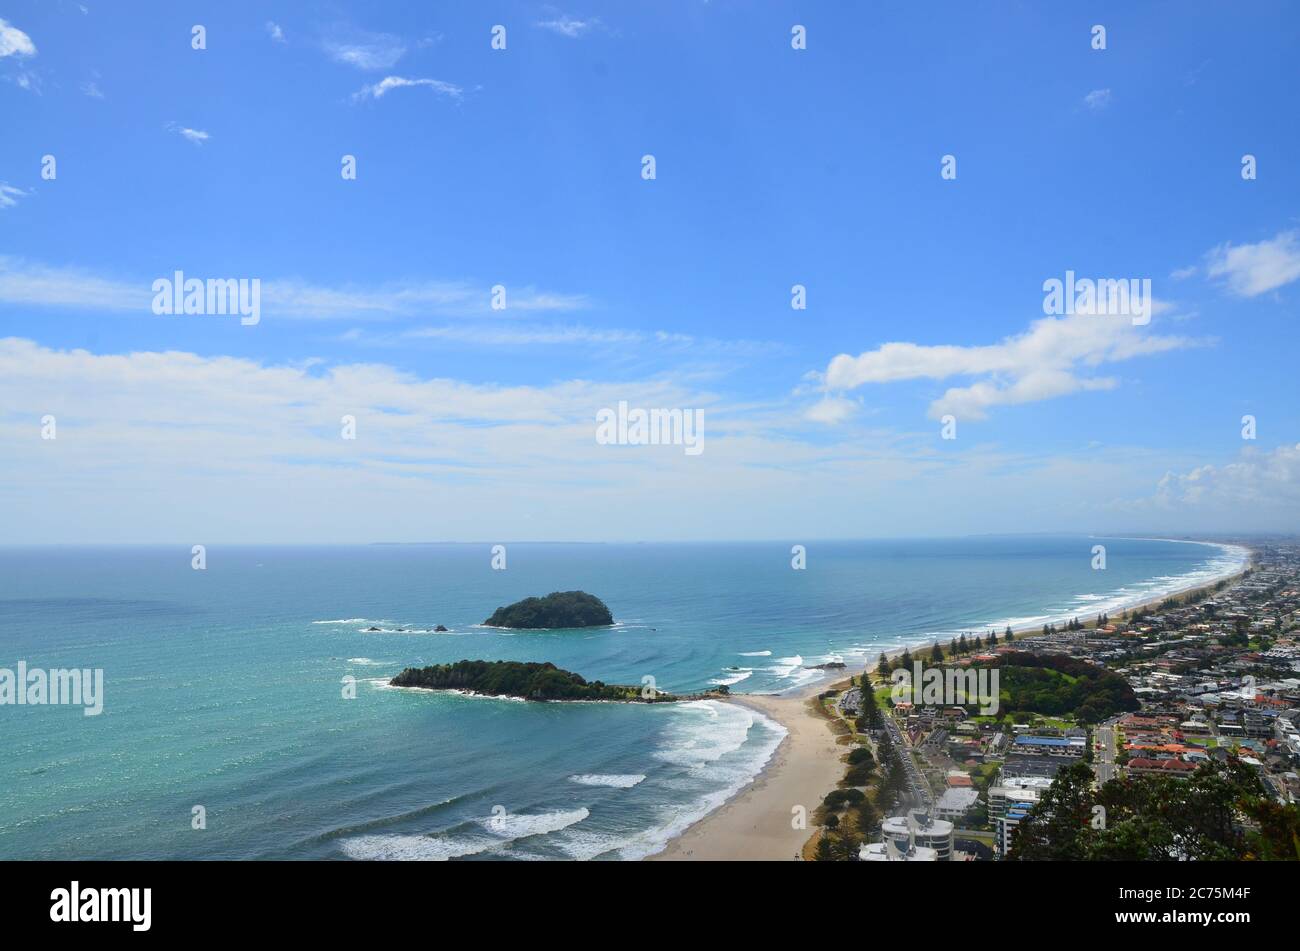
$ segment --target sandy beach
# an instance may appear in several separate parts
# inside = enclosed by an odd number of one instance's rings
[[[798,860],[803,845],[813,832],[812,812],[843,777],[846,767],[841,761],[849,747],[838,744],[826,718],[813,710],[818,694],[829,687],[822,682],[790,695],[737,695],[727,701],[750,707],[781,723],[789,732],[763,771],[750,785],[670,842],[665,850],[648,858],[652,860]],[[792,827],[793,809],[801,804],[808,814],[807,828]]]
[[[847,687],[848,677],[862,673],[858,668],[845,668],[842,677],[824,679],[787,695],[734,695],[727,700],[753,708],[782,724],[789,732],[769,762],[751,784],[714,811],[703,817],[648,860],[799,860],[802,847],[814,831],[810,814],[838,784],[847,768],[842,761],[849,748],[838,743],[827,718],[816,711],[817,696],[826,690]],[[1155,607],[1165,598],[1185,596],[1240,577],[1245,570],[1132,606],[1129,611]],[[792,827],[792,810],[797,804],[805,807],[810,818],[806,829]],[[1017,643],[1043,636],[1040,630],[1017,631]],[[887,653],[891,658],[904,652],[902,647]]]

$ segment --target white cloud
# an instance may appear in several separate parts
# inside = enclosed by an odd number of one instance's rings
[[[564,14],[560,14],[552,19],[536,22],[538,27],[551,31],[569,38],[578,38],[601,25],[599,18],[592,18],[583,20]]]
[[[328,39],[323,44],[324,51],[337,62],[365,70],[378,70],[392,67],[406,53],[406,45],[400,37],[389,34],[360,33],[344,38]]]
[[[1172,280],[1179,281],[1192,277],[1196,274],[1198,269],[1194,264],[1186,267],[1177,268],[1171,272],[1170,277]]]
[[[1083,101],[1086,107],[1094,111],[1100,111],[1105,109],[1110,104],[1112,97],[1112,91],[1108,88],[1090,91],[1084,98]]]
[[[103,93],[100,89],[95,81],[88,81],[81,84],[80,89],[86,96],[97,99],[101,99],[105,98]]]
[[[201,145],[211,137],[208,132],[181,126],[175,123],[168,123],[165,127],[167,131],[173,132],[183,137],[189,141],[197,145]]]
[[[26,33],[0,18],[0,58],[11,56],[19,58],[25,58],[37,55],[37,50],[33,42]]]
[[[1226,243],[1212,250],[1206,255],[1208,275],[1212,278],[1224,277],[1232,293],[1246,297],[1253,297],[1300,279],[1300,231],[1281,232],[1271,239],[1252,244],[1234,245]]]
[[[1133,516],[1099,526],[1095,516],[1113,498],[1148,492],[1167,468],[1195,464],[1130,446],[1087,448],[1065,457],[1024,454],[966,439],[934,453],[934,433],[907,435],[881,430],[812,430],[793,405],[737,405],[686,379],[659,377],[502,386],[423,376],[377,363],[330,364],[315,358],[272,364],[239,357],[172,351],[98,354],[0,338],[0,445],[0,496],[23,501],[6,509],[5,539],[14,543],[178,542],[183,565],[192,543],[544,539],[821,538],[1061,529],[1125,531]],[[600,446],[594,441],[594,413],[621,400],[643,407],[703,408],[706,452],[692,459],[675,447]],[[57,418],[58,440],[40,439],[40,419],[47,413]],[[356,416],[358,439],[340,439],[341,415]],[[1299,507],[1292,501],[1284,523],[1293,528]],[[1199,527],[1179,515],[1179,533]]]
[[[272,21],[267,21],[265,28],[269,36],[273,41],[281,43],[286,42],[282,28],[276,23]]]
[[[352,97],[354,101],[367,98],[378,99],[392,89],[410,87],[428,87],[438,94],[459,101],[463,96],[463,89],[455,84],[428,78],[407,78],[396,76],[388,76],[377,83],[366,86],[354,93]]]
[[[596,345],[637,344],[647,341],[646,335],[633,331],[614,329],[607,330],[580,326],[537,327],[506,326],[484,327],[473,325],[452,325],[436,327],[423,327],[409,332],[406,336],[427,339],[436,339],[487,346],[522,346],[564,344],[592,344]]]
[[[1239,460],[1219,466],[1204,465],[1183,473],[1167,472],[1160,481],[1153,501],[1158,507],[1181,509],[1214,509],[1220,511],[1236,511],[1256,515],[1260,512],[1285,512],[1292,522],[1300,508],[1300,444],[1281,446],[1269,452],[1252,448],[1243,451]],[[1280,529],[1285,526],[1279,522],[1276,527]]]
[[[12,207],[17,204],[17,199],[25,196],[26,192],[16,187],[0,181],[0,209],[5,208]]]
[[[826,396],[810,407],[805,412],[805,418],[814,422],[828,424],[840,424],[855,416],[860,408],[856,402],[842,397]]]
[[[292,278],[284,279],[262,279],[262,309],[267,316],[311,319],[378,318],[416,317],[431,314],[472,316],[502,313],[490,310],[490,288],[462,281],[412,281],[373,285],[320,285]],[[54,267],[0,255],[0,302],[42,306],[67,307],[149,313],[152,280],[157,277],[172,278],[171,270],[134,281],[103,277],[78,268]],[[506,298],[510,309],[529,313],[581,310],[591,305],[586,295],[540,291],[523,286]]]
[[[1045,400],[1080,391],[1110,389],[1118,384],[1113,378],[1085,376],[1084,371],[1098,366],[1196,345],[1197,341],[1171,336],[1156,336],[1132,325],[1129,319],[1078,315],[1060,318],[1048,317],[1035,321],[1026,332],[985,346],[924,345],[902,342],[887,343],[856,357],[843,353],[831,359],[823,378],[828,391],[846,391],[871,383],[879,384],[918,379],[942,380],[962,376],[983,377],[968,387],[950,388],[928,408],[933,419],[949,413],[964,419],[984,419],[989,408]]]

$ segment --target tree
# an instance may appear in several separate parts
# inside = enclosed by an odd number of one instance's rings
[[[840,834],[837,841],[832,847],[835,858],[840,861],[854,861],[858,859],[860,844],[860,839],[851,833],[845,832]]]
[[[966,635],[963,631],[960,637],[958,644],[960,653],[964,654],[968,652],[969,647]]]
[[[1084,762],[1062,769],[1046,793],[1015,832],[1007,860],[1160,861],[1218,861],[1248,859],[1300,859],[1300,807],[1275,803],[1254,771],[1234,757],[1224,762],[1205,762],[1191,777],[1141,776],[1109,780],[1100,790],[1092,790],[1092,772]],[[1253,827],[1241,824],[1243,815]]]
[[[944,654],[937,641],[935,641],[932,647],[930,657],[932,663],[939,664],[944,660]]]
[[[1011,847],[1005,858],[1010,861],[1060,860],[1081,861],[1086,851],[1082,833],[1091,818],[1093,771],[1084,763],[1075,763],[1061,769],[1051,785],[1014,831]]]
[[[833,861],[835,857],[829,835],[824,832],[819,838],[816,848],[815,857],[815,861]]]
[[[996,646],[998,642],[998,637],[997,632],[990,630],[988,637],[988,645],[990,648]]]
[[[1008,626],[1005,633],[1004,639],[1006,644],[1011,644],[1014,639],[1014,635],[1012,629]]]
[[[881,677],[885,678],[887,680],[889,678],[890,670],[889,664],[885,654],[882,652],[880,655],[877,670]]]

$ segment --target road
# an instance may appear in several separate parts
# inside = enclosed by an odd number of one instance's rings
[[[909,798],[913,806],[929,809],[932,804],[932,796],[929,786],[920,773],[913,758],[910,746],[891,714],[886,714],[882,719],[893,743],[899,753],[905,768],[909,787]]]
[[[1102,785],[1116,776],[1115,728],[1112,722],[1098,726],[1095,732],[1096,741],[1099,748],[1094,754],[1094,771],[1096,776],[1097,784]]]

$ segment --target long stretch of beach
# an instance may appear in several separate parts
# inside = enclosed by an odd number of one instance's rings
[[[754,780],[724,804],[689,827],[649,860],[797,860],[811,832],[811,813],[842,778],[846,768],[842,760],[849,748],[838,743],[828,718],[817,711],[819,693],[846,685],[848,675],[861,672],[847,669],[840,684],[818,682],[781,695],[734,695],[727,700],[753,708],[781,724],[789,733]],[[1245,569],[1176,592],[1176,596],[1185,596],[1240,577]],[[796,806],[803,806],[809,818],[807,828],[799,828],[792,821]],[[1175,593],[1168,592],[1130,608],[1135,611],[1155,606]],[[1037,628],[1017,633],[1019,642],[1043,635]],[[902,653],[902,648],[889,652],[889,657]]]

